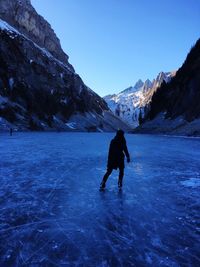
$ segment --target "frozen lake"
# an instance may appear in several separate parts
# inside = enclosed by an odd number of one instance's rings
[[[113,172],[108,181],[106,192],[99,192],[99,185],[106,168],[106,162],[109,143],[114,134],[82,133],[16,133],[12,137],[0,133],[0,266],[35,266],[100,266],[168,266],[172,267],[181,266],[200,266],[200,139],[178,138],[174,137],[135,135],[126,135],[127,142],[132,161],[129,165],[126,165],[123,190],[119,192],[117,186],[118,171]]]

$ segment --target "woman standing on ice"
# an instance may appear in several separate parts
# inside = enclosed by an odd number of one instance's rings
[[[119,172],[118,187],[121,188],[122,186],[122,182],[124,174],[124,158],[126,154],[127,161],[128,163],[130,162],[130,158],[126,143],[126,141],[124,135],[124,131],[120,130],[118,130],[115,137],[112,140],[110,144],[108,158],[107,167],[107,171],[103,178],[103,179],[100,186],[100,190],[102,190],[105,188],[106,184],[106,182],[110,174],[112,173],[113,169],[115,169],[119,168]]]

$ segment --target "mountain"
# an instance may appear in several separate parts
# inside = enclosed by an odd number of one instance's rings
[[[161,133],[179,135],[185,135],[200,136],[200,38],[191,50],[187,56],[185,61],[182,66],[177,72],[175,76],[169,83],[163,83],[153,95],[152,100],[150,104],[148,113],[146,113],[143,124],[137,129],[137,132],[152,133]]]
[[[84,84],[82,80],[68,61],[68,57],[61,48],[60,42],[50,25],[45,19],[38,14],[32,6],[30,0],[0,0],[0,36],[1,40],[0,45],[0,130],[4,130],[11,127],[17,130],[53,130],[57,129],[61,130],[78,131],[111,131],[121,128],[125,130],[131,129],[110,111],[105,101]]]
[[[31,0],[0,0],[0,17],[14,27],[21,33],[23,34],[34,42],[41,47],[45,48],[48,51],[56,58],[64,63],[73,71],[74,71],[73,67],[68,63],[68,56],[64,52],[61,47],[60,42],[50,25],[42,16],[38,15],[36,11],[31,4]]]
[[[146,113],[148,110],[151,99],[153,94],[157,89],[164,81],[168,83],[175,74],[175,72],[160,72],[157,77],[157,78],[152,81],[151,82],[148,78],[144,83],[141,79],[137,81],[135,85],[128,88],[124,90],[117,94],[105,96],[104,98],[107,103],[109,107],[113,112],[114,114],[118,116],[126,122],[133,128],[137,127],[142,119],[144,118]]]

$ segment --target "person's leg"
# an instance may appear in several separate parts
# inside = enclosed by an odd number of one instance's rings
[[[113,169],[108,168],[106,173],[103,178],[101,184],[101,188],[105,188],[106,182],[109,176],[112,172]]]
[[[118,186],[121,187],[122,187],[122,183],[124,174],[124,168],[122,167],[120,168],[119,169],[119,173]]]

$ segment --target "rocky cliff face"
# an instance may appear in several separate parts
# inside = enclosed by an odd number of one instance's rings
[[[17,28],[20,32],[24,34],[32,40],[41,47],[43,47],[49,51],[53,56],[69,66],[72,71],[74,71],[72,66],[68,62],[68,57],[63,51],[61,47],[60,42],[50,25],[42,16],[38,15],[34,8],[32,6],[30,0],[0,0],[0,18],[6,21],[11,25]]]
[[[191,50],[182,66],[177,72],[175,77],[168,83],[163,83],[153,95],[150,105],[149,111],[146,115],[144,124],[137,131],[144,132],[152,132],[165,133],[189,135],[200,135],[200,38],[195,45]]]
[[[110,95],[104,97],[109,107],[113,112],[114,114],[118,116],[129,124],[133,128],[137,127],[145,116],[149,109],[149,105],[152,97],[155,92],[163,82],[168,83],[175,74],[175,72],[160,72],[156,78],[151,82],[148,78],[144,83],[142,80],[138,80],[136,84],[132,88],[132,86],[124,90],[118,94]]]
[[[11,127],[17,130],[53,130],[57,129],[61,130],[80,131],[111,131],[120,128],[125,130],[129,130],[128,126],[110,112],[106,102],[85,85],[82,80],[67,61],[67,57],[62,50],[58,40],[47,22],[42,17],[38,16],[34,9],[30,6],[30,1],[25,1],[0,0],[1,7],[0,11],[4,18],[18,28],[13,27],[0,18],[0,121],[0,130]],[[49,33],[50,42],[44,40]],[[43,30],[44,34],[41,35]]]

